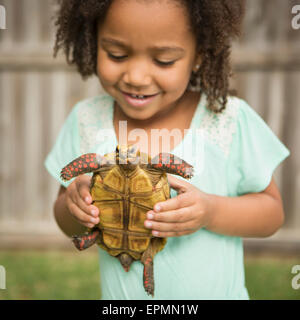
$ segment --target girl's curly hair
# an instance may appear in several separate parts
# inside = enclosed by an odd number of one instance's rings
[[[192,73],[190,82],[191,86],[200,83],[201,89],[207,96],[208,108],[217,113],[225,109],[229,92],[229,79],[232,74],[231,70],[230,59],[231,40],[241,35],[241,27],[245,9],[245,0],[175,0],[182,2],[187,8],[189,13],[192,28],[197,38],[198,50],[202,57],[202,61],[200,69],[196,73]],[[58,0],[59,4],[59,9],[56,17],[55,26],[57,26],[56,39],[54,49],[54,58],[60,49],[63,49],[67,59],[68,64],[75,64],[80,74],[85,78],[93,74],[97,74],[97,27],[99,19],[103,19],[113,0]]]

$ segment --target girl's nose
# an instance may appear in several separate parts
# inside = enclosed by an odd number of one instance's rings
[[[134,62],[130,62],[127,64],[127,68],[124,74],[123,81],[129,86],[142,87],[147,86],[151,84],[151,77],[149,73],[149,69],[147,65],[147,64],[140,61],[136,61]]]

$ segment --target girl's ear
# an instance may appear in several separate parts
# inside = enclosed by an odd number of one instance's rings
[[[193,68],[193,72],[196,73],[197,73],[200,67],[202,62],[202,59],[199,53],[196,57]]]

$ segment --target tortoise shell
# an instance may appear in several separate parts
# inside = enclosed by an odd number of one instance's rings
[[[153,238],[151,230],[145,228],[144,223],[148,211],[152,210],[156,203],[167,200],[170,196],[170,190],[166,174],[164,172],[151,178],[151,171],[137,166],[132,172],[128,173],[120,165],[116,165],[111,168],[104,168],[94,174],[92,180],[90,191],[93,200],[93,204],[98,207],[100,222],[96,227],[102,231],[98,244],[110,254],[113,256],[117,256],[122,253],[126,253],[136,260],[140,260],[143,252],[149,247],[151,239]],[[160,238],[160,244],[159,249],[161,250],[166,242],[166,238]]]
[[[86,234],[73,237],[73,242],[80,251],[96,243],[111,255],[119,259],[124,269],[128,271],[132,262],[139,259],[144,265],[144,288],[148,294],[154,295],[153,261],[155,254],[164,248],[167,238],[153,237],[151,229],[145,228],[144,223],[148,211],[153,210],[155,204],[170,199],[170,189],[167,177],[167,173],[177,174],[188,179],[192,177],[193,169],[191,165],[171,154],[161,153],[156,157],[152,159],[146,154],[141,152],[133,145],[117,145],[116,151],[103,156],[95,154],[86,154],[76,159],[62,169],[61,176],[63,180],[68,180],[82,173],[93,172],[90,189],[93,203],[99,210],[99,223],[93,228],[87,230]]]

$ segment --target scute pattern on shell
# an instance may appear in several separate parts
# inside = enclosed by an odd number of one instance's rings
[[[90,188],[90,193],[93,200],[93,205],[99,209],[99,223],[82,236],[73,236],[73,242],[80,251],[96,243],[111,255],[119,259],[125,271],[129,270],[131,263],[135,260],[140,260],[144,265],[144,288],[148,294],[154,295],[154,283],[153,260],[155,255],[165,246],[166,238],[153,237],[151,229],[146,228],[144,223],[147,218],[147,212],[153,209],[156,203],[165,201],[170,198],[170,188],[167,177],[167,173],[176,174],[185,178],[191,178],[193,174],[193,167],[173,154],[161,153],[153,159],[137,150],[135,146],[129,145],[118,145],[114,152],[108,153],[103,156],[95,153],[84,154],[71,162],[62,169],[60,177],[64,180],[69,180],[81,174],[93,172]],[[148,158],[151,162],[147,164],[140,161]],[[125,163],[119,159],[126,160]]]

